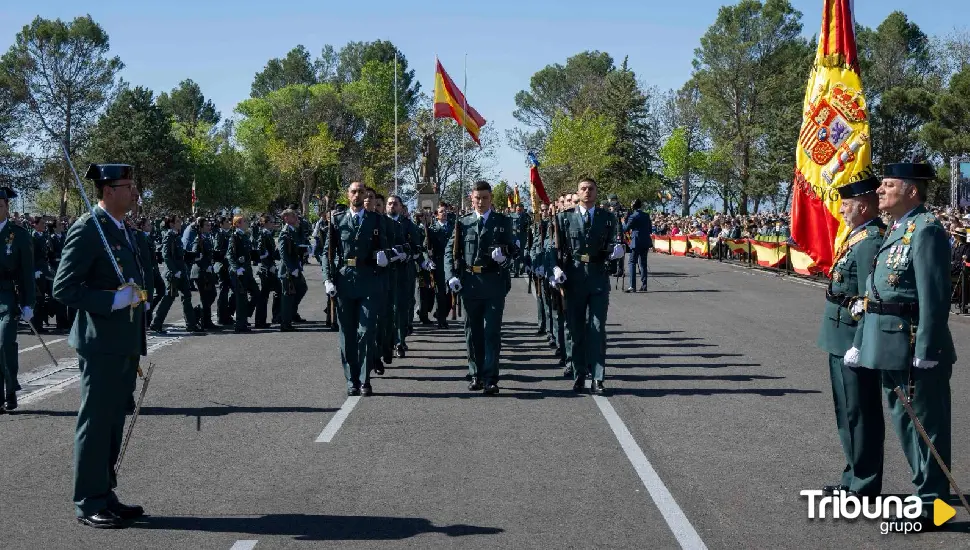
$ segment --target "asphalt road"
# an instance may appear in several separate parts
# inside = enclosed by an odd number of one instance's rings
[[[0,417],[0,547],[5,549],[292,548],[905,548],[970,547],[970,520],[961,509],[947,532],[881,536],[878,521],[807,520],[807,502],[798,492],[837,481],[843,463],[836,433],[825,354],[814,346],[824,290],[797,281],[711,261],[652,255],[649,294],[613,294],[609,317],[608,399],[574,395],[543,339],[535,335],[533,297],[525,293],[525,279],[516,279],[506,303],[500,396],[488,397],[466,391],[463,338],[457,323],[443,331],[417,326],[407,359],[398,359],[374,384],[376,396],[347,401],[335,334],[321,327],[323,295],[318,271],[310,270],[310,291],[300,312],[312,322],[291,333],[184,335],[155,339],[148,359],[158,365],[119,480],[122,501],[144,505],[150,515],[125,531],[97,531],[75,523],[71,495],[73,429],[79,395],[70,370],[71,351],[63,341],[51,346],[61,366],[55,370],[32,336],[21,336],[22,381],[35,378],[17,414]],[[954,472],[969,487],[970,376],[959,361],[953,375]],[[894,433],[887,429],[885,492],[908,494],[909,473]],[[954,316],[950,324],[961,358],[970,357],[970,323]]]

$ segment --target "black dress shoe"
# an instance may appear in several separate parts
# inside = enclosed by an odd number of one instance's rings
[[[446,321],[442,320],[437,322],[437,328],[442,329],[448,329],[449,327],[448,323]]]
[[[396,353],[399,358],[405,358],[406,356],[406,351],[404,346],[403,345],[399,345],[397,346],[396,347]]]
[[[577,393],[583,393],[585,390],[585,378],[577,378],[574,382],[573,387],[573,391]]]
[[[119,502],[109,506],[109,510],[116,515],[123,519],[134,519],[145,515],[143,507],[136,505],[126,505]]]
[[[242,327],[240,328],[235,328],[233,332],[237,334],[251,333],[252,329],[248,327]]]
[[[473,376],[467,388],[471,391],[478,391],[482,390],[484,386],[478,378]]]
[[[538,329],[535,334],[538,336],[544,335],[546,331],[543,329]]]
[[[826,495],[832,495],[840,491],[848,491],[850,487],[840,484],[835,485],[827,485],[822,488],[822,492]]]
[[[558,347],[556,343],[551,339],[550,339],[549,343],[549,347],[553,349],[557,349]]]
[[[187,327],[188,332],[195,334],[206,334],[206,332],[202,327],[198,326],[193,326],[191,327]]]
[[[107,509],[94,514],[77,517],[78,522],[84,525],[96,528],[105,529],[119,529],[127,527],[124,521],[121,517]]]
[[[630,287],[626,289],[623,291],[626,293],[632,293],[636,292],[636,289],[632,287]]]
[[[603,381],[598,380],[594,380],[591,385],[590,392],[595,395],[605,395],[606,391],[603,384]]]
[[[255,323],[254,328],[257,329],[267,329],[271,327],[272,326],[268,323]]]
[[[495,395],[499,393],[499,387],[494,383],[489,383],[485,388],[483,393],[486,395]]]
[[[377,362],[373,369],[374,374],[379,375],[383,375],[385,372],[385,367],[381,360],[379,358]]]
[[[352,387],[354,388],[348,388],[347,393],[348,396],[360,396],[361,394],[361,389],[356,387]]]
[[[419,320],[422,325],[432,325],[433,323],[430,319],[426,318],[423,318]]]
[[[299,314],[295,314],[293,317],[293,322],[300,323],[306,323],[307,321],[306,319],[302,318]]]
[[[152,328],[150,329],[153,334],[153,335],[160,336],[164,336],[168,335],[168,331],[162,328]]]
[[[368,384],[366,384],[361,387],[360,391],[360,395],[363,396],[372,396],[373,392],[372,387]]]
[[[6,411],[12,411],[18,408],[17,397],[16,399],[16,394],[11,394],[6,397],[5,403],[3,406]]]
[[[574,374],[574,369],[570,366],[566,366],[563,371],[563,377],[566,378],[573,378]]]
[[[280,326],[279,331],[280,332],[296,332],[296,329],[291,325],[282,325],[284,326]],[[268,324],[267,327],[268,329]]]

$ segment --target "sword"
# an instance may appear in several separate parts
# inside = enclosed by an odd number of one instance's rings
[[[911,406],[908,397],[901,386],[897,386],[894,390],[918,432],[928,447],[952,487],[959,497],[964,508],[970,513],[970,505],[964,496],[962,491],[957,484],[950,471],[939,454]]]
[[[55,357],[50,350],[40,335],[35,328],[33,324],[30,320],[25,320],[34,335],[36,336],[43,348],[47,353],[55,366],[59,365]]]
[[[116,477],[120,470],[128,445],[132,435],[135,424],[140,413],[143,401],[155,367],[155,363],[149,363],[147,374],[144,375],[144,379],[139,397],[133,414],[132,419],[124,438],[122,447],[114,470]],[[138,376],[143,376],[140,365],[137,369]]]

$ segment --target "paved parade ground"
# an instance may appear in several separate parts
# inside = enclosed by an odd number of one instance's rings
[[[416,325],[407,359],[396,359],[384,376],[373,377],[375,396],[347,398],[335,333],[322,328],[323,291],[318,268],[308,272],[309,292],[300,313],[312,321],[292,333],[173,335],[149,340],[150,360],[158,365],[119,478],[119,495],[124,502],[143,505],[149,515],[124,531],[100,531],[77,525],[71,500],[71,471],[75,416],[79,401],[74,357],[62,335],[46,335],[61,366],[56,369],[32,336],[21,335],[22,406],[15,414],[0,416],[0,463],[4,464],[0,497],[0,547],[7,549],[116,549],[181,548],[223,549],[416,547],[421,548],[970,548],[970,519],[961,508],[945,532],[910,535],[880,535],[878,521],[807,520],[807,502],[798,492],[837,482],[844,463],[836,432],[826,355],[815,346],[824,289],[804,282],[712,261],[650,255],[650,293],[610,295],[606,398],[574,395],[544,338],[536,336],[534,297],[526,293],[526,278],[516,279],[506,303],[500,396],[488,397],[466,391],[463,335],[458,322],[445,331]],[[953,467],[957,480],[970,488],[970,374],[970,323],[954,316],[950,322],[959,358],[953,376]],[[887,424],[885,493],[909,494],[909,475],[895,434]]]

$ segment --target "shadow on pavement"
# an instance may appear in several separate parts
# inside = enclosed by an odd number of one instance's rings
[[[333,413],[340,409],[334,408],[296,407],[287,406],[277,407],[269,406],[265,407],[253,406],[215,406],[193,407],[167,407],[147,406],[141,408],[140,415],[157,416],[217,417],[233,414],[256,414],[269,413],[273,414],[286,413]],[[61,411],[24,409],[18,413],[23,416],[33,415],[44,416],[77,416],[77,411],[73,410]]]
[[[270,514],[257,517],[230,517],[148,516],[131,526],[136,529],[210,532],[289,536],[297,540],[401,540],[428,533],[441,533],[451,537],[479,535],[492,535],[502,533],[504,529],[461,524],[438,526],[426,518],[405,517],[348,516],[297,514]]]

